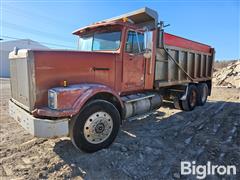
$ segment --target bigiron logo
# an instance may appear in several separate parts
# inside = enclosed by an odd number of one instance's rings
[[[206,165],[196,165],[196,162],[194,161],[191,162],[187,161],[182,161],[181,164],[181,175],[195,175],[197,179],[203,179],[207,177],[209,175],[230,175],[236,175],[236,166],[234,165],[226,165],[228,166],[220,165],[212,165],[212,164],[209,160]]]

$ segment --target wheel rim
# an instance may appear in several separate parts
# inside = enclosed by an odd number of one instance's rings
[[[190,103],[191,107],[194,107],[196,104],[196,99],[197,95],[196,91],[193,90],[191,93],[190,99]]]
[[[111,117],[108,113],[101,111],[100,111],[91,115],[87,120],[84,126],[84,135],[87,141],[93,144],[98,144],[106,140],[110,135],[112,131],[113,127],[113,121]]]
[[[206,86],[204,86],[202,93],[202,102],[206,102],[205,101],[207,97],[207,92],[208,90]]]

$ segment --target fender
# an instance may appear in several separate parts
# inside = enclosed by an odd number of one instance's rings
[[[88,100],[99,93],[106,93],[110,94],[117,99],[123,109],[124,105],[119,95],[111,88],[105,85],[94,83],[90,83],[92,84],[85,83],[87,84],[78,84],[69,86],[65,88],[65,92],[64,93],[65,99],[61,100],[61,103],[65,101],[66,105],[70,103],[66,103],[67,100],[72,99],[68,97],[70,96],[74,97],[73,102],[69,108],[65,109],[51,109],[47,107],[40,108],[36,109],[32,112],[33,116],[38,117],[58,117],[56,118],[65,117],[71,117],[77,114],[81,110]],[[63,90],[64,88],[65,87],[60,87],[62,88],[52,88],[54,89]],[[78,93],[77,95],[75,94]]]

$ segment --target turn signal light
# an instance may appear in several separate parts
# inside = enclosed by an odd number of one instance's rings
[[[66,87],[67,87],[67,81],[65,79],[63,82],[63,86]]]
[[[123,20],[123,22],[128,22],[128,18],[126,17],[124,17]]]

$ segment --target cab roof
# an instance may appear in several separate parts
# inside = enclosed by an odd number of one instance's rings
[[[146,26],[150,29],[156,28],[158,23],[158,16],[157,12],[149,8],[145,7],[129,13],[128,13],[115,17],[101,21],[85,27],[73,31],[73,34],[78,35],[89,29],[92,29],[98,27],[112,25],[127,25],[132,26],[129,24],[136,25],[140,28]]]
[[[86,31],[94,29],[100,27],[112,26],[116,25],[125,26],[130,24],[125,22],[120,22],[115,21],[111,22],[101,22],[97,23],[87,26],[84,27],[76,30],[73,32],[72,33],[72,34],[77,35],[79,35],[85,33]],[[130,26],[132,26],[131,24]]]

